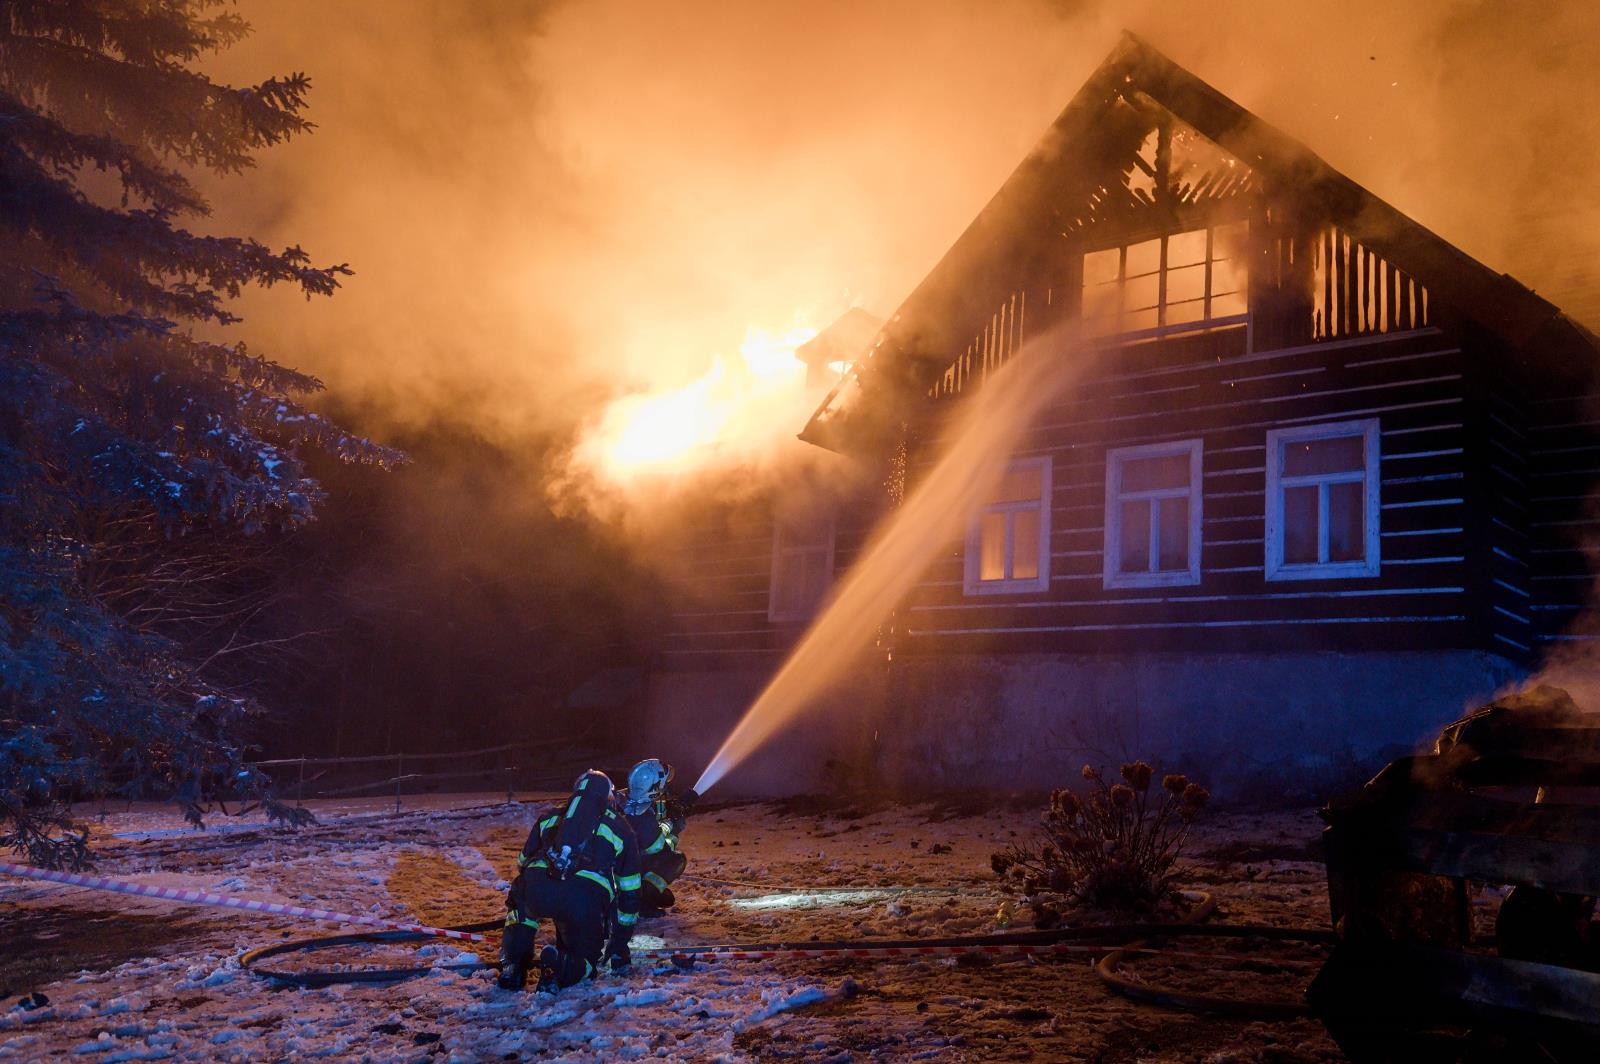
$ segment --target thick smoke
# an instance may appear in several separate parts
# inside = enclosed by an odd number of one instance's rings
[[[381,0],[245,0],[256,35],[219,61],[237,79],[302,68],[313,76],[316,135],[266,154],[259,172],[215,188],[220,226],[307,244],[315,256],[348,259],[358,272],[335,300],[285,307],[286,292],[251,298],[249,331],[276,355],[321,374],[385,425],[456,421],[503,440],[576,429],[618,395],[678,388],[706,375],[717,356],[734,357],[747,330],[824,325],[850,304],[891,311],[996,188],[1125,27],[1135,31],[1444,236],[1593,321],[1600,318],[1600,193],[1589,178],[1600,161],[1600,97],[1586,60],[1600,39],[1600,7],[1569,3],[1355,2],[1329,7],[1274,3],[1096,5],[1019,0],[635,4],[629,2],[450,4]],[[750,439],[767,448],[793,430]]]
[[[762,473],[817,454],[792,439],[816,398],[795,387],[767,392],[755,413],[731,419],[702,467],[713,475],[607,482],[584,448],[624,403],[694,385],[736,360],[749,332],[822,327],[852,304],[889,314],[977,212],[1127,28],[1491,267],[1511,273],[1594,327],[1600,319],[1600,88],[1589,61],[1600,42],[1600,5],[1531,0],[1517,3],[1357,0],[1330,6],[1221,0],[1205,5],[1017,0],[808,0],[439,4],[418,0],[240,0],[256,34],[216,62],[236,82],[300,68],[312,75],[315,134],[264,154],[259,171],[215,183],[216,228],[305,245],[316,260],[348,260],[357,272],[336,297],[306,305],[285,291],[248,295],[243,333],[268,354],[321,375],[370,432],[406,438],[438,429],[483,440],[503,456],[507,489],[567,513],[580,502],[616,528],[648,532],[663,499],[759,485]]]

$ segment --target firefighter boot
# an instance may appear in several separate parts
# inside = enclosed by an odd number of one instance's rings
[[[529,969],[531,964],[534,941],[533,929],[517,918],[517,922],[508,925],[503,933],[498,984],[502,989],[518,991],[525,989]],[[512,917],[521,915],[513,911]]]
[[[559,990],[559,976],[561,965],[560,951],[554,945],[547,945],[542,949],[539,959],[539,977],[536,990],[543,993],[554,994]]]
[[[499,987],[504,990],[519,991],[525,989],[528,973],[528,968],[525,962],[511,961],[504,961],[501,966],[497,982]]]

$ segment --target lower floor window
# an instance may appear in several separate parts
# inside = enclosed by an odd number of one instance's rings
[[[1050,469],[1049,457],[1016,460],[1008,468],[976,518],[969,533],[966,554],[965,591],[969,594],[1034,591],[1048,588]]]
[[[1275,430],[1267,434],[1266,573],[1267,579],[1303,579],[1377,575],[1379,568],[1379,427],[1376,418]]]
[[[1107,588],[1189,585],[1200,582],[1202,479],[1202,441],[1196,439],[1110,450],[1107,454],[1104,563],[1103,582]]]
[[[832,584],[834,561],[835,526],[831,514],[811,514],[780,516],[775,530],[769,601],[769,619],[773,621],[806,621],[814,614]]]

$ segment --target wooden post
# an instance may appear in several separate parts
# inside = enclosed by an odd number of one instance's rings
[[[305,778],[305,771],[306,759],[303,753],[299,765],[299,778],[297,786],[297,795],[296,802],[297,808],[303,808],[303,793]]]
[[[403,775],[403,753],[396,753],[397,763],[395,778],[395,811],[397,815],[401,810],[401,779]]]

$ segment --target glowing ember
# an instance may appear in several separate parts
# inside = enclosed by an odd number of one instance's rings
[[[805,416],[805,366],[795,358],[795,350],[818,333],[814,326],[798,324],[782,330],[748,329],[740,346],[738,360],[717,355],[704,375],[680,387],[627,395],[611,403],[576,448],[577,463],[619,485],[647,476],[686,473],[706,466],[726,450],[753,449],[772,440],[775,434],[792,436],[794,424]]]

